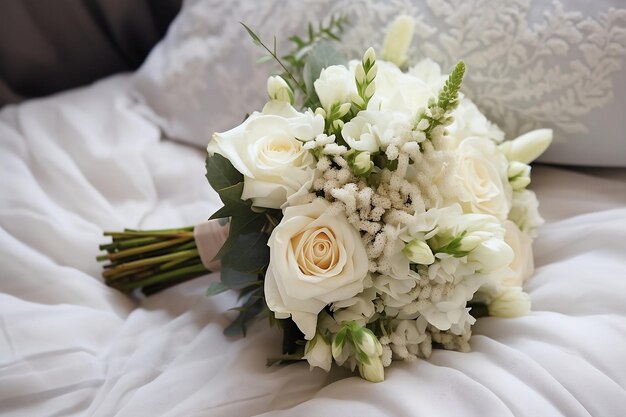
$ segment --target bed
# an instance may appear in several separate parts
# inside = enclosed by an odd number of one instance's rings
[[[0,413],[4,416],[187,416],[495,416],[621,416],[626,406],[626,169],[534,164],[532,189],[537,193],[545,221],[534,244],[536,273],[524,285],[533,302],[532,314],[517,319],[480,318],[475,326],[471,353],[436,350],[430,359],[392,365],[383,383],[369,383],[343,369],[310,371],[305,363],[266,367],[266,359],[280,355],[280,333],[259,321],[241,338],[224,337],[223,330],[235,316],[236,293],[226,292],[208,299],[205,294],[209,283],[220,278],[215,272],[146,298],[131,298],[104,285],[96,258],[103,231],[127,227],[145,229],[199,224],[222,205],[204,177],[205,149],[211,131],[230,127],[258,105],[258,85],[264,85],[265,72],[246,70],[259,55],[253,46],[234,57],[229,52],[250,41],[239,30],[221,29],[224,14],[234,19],[233,9],[216,0],[188,1],[166,37],[138,72],[113,76],[86,87],[0,109]],[[572,133],[571,141],[595,139],[578,153],[626,167],[623,106],[615,105],[594,115],[615,120],[607,134]],[[400,7],[418,16],[440,16],[435,9],[455,2],[427,2],[411,9],[408,1],[382,2],[363,0],[333,2],[332,11],[357,4],[380,8],[367,24],[396,15]],[[271,28],[291,34],[299,22],[262,26],[267,16],[237,1],[238,19],[259,26],[264,37]],[[325,13],[329,2],[287,2],[272,0],[267,7],[280,5],[286,17],[306,7],[308,13]],[[612,64],[601,84],[619,93],[626,79]],[[617,35],[626,21],[626,12],[612,20],[598,17],[599,27]],[[567,146],[557,142],[545,162],[565,162]],[[583,18],[561,13],[556,1],[549,12],[582,25]],[[346,35],[356,43],[363,31]],[[466,8],[452,9],[445,13],[470,13]],[[451,20],[448,25],[461,25],[461,20]],[[528,9],[522,1],[514,7]]]
[[[278,334],[258,322],[245,338],[228,338],[221,333],[232,318],[235,295],[228,292],[209,299],[204,295],[209,282],[218,278],[214,273],[142,300],[134,300],[103,285],[95,258],[102,231],[126,226],[142,228],[196,224],[219,207],[219,201],[204,179],[203,150],[161,138],[160,130],[142,115],[127,91],[132,75],[115,76],[85,88],[5,108],[0,114],[1,177],[0,205],[0,409],[5,416],[265,416],[355,415],[618,416],[626,409],[626,255],[626,169],[569,169],[535,165],[533,181],[546,221],[535,244],[536,274],[525,284],[533,303],[533,313],[518,319],[481,318],[477,324],[470,354],[437,350],[429,361],[393,365],[384,383],[372,384],[339,369],[327,374],[301,364],[265,367],[266,358],[278,355]]]

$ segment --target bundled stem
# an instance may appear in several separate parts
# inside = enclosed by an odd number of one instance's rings
[[[100,245],[100,249],[107,253],[97,257],[97,261],[108,262],[104,266],[103,277],[106,284],[122,292],[129,293],[139,289],[146,295],[153,294],[172,286],[205,274],[209,272],[202,263],[198,251],[194,237],[194,226],[185,228],[141,231],[129,229],[119,232],[104,232],[104,235],[112,238],[112,243]]]

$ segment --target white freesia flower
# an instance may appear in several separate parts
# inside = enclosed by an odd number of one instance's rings
[[[324,109],[328,112],[334,104],[339,104],[350,103],[358,98],[355,81],[355,65],[349,69],[342,65],[333,65],[323,69],[318,78],[314,83],[314,87],[317,94]]]
[[[244,186],[241,198],[252,200],[254,206],[268,208],[280,208],[292,194],[296,192],[313,177],[314,158],[303,147],[299,137],[309,139],[323,132],[323,118],[298,112],[287,103],[278,101],[271,101],[261,113],[255,112],[239,126],[229,131],[215,134],[207,149],[210,155],[217,153],[228,159],[238,171],[244,175]]]
[[[394,137],[398,135],[398,131],[405,129],[409,126],[409,120],[407,116],[401,113],[387,112],[383,112],[375,110],[366,110],[358,113],[358,115],[345,124],[342,129],[342,136],[350,148],[360,151],[375,152],[379,151],[381,147],[385,148]]]
[[[329,373],[332,363],[332,359],[331,344],[323,337],[318,332],[313,339],[308,341],[305,346],[305,354],[303,357],[309,364],[311,369],[318,367]]]
[[[430,97],[437,97],[438,91],[433,89],[426,83],[412,74],[403,72],[395,65],[391,63],[383,61],[377,61],[378,68],[378,72],[375,80],[376,84],[376,91],[369,104],[368,109],[402,113],[409,117],[415,117],[419,109],[426,106]],[[354,60],[349,64],[354,66]]]
[[[522,135],[515,139],[504,143],[500,145],[501,150],[502,150],[510,161],[517,161],[528,164],[537,158],[548,148],[552,141],[553,137],[553,131],[550,129],[538,129]]]
[[[375,288],[369,288],[349,299],[336,302],[332,305],[333,316],[337,323],[353,321],[359,325],[364,326],[368,323],[370,318],[375,314],[375,306],[373,302],[377,295]]]
[[[428,265],[432,264],[435,260],[435,258],[430,247],[428,245],[424,240],[417,238],[408,242],[404,247],[403,252],[408,259],[413,263],[417,264]]]
[[[309,341],[314,336],[318,314],[326,305],[351,298],[363,290],[368,267],[367,255],[359,234],[342,215],[328,215],[329,203],[319,198],[308,205],[286,207],[281,223],[273,230],[268,243],[270,247],[270,261],[265,280],[265,290],[266,302],[277,318],[286,318],[290,316]]]
[[[406,63],[407,57],[407,52],[412,40],[415,23],[414,19],[407,15],[400,15],[392,23],[388,29],[387,34],[383,43],[383,47],[381,56],[383,60],[389,61],[401,67]]]
[[[516,161],[510,161],[508,169],[508,178],[511,185],[514,191],[518,191],[522,190],[527,187],[530,182],[530,176],[531,168],[529,165]]]
[[[528,314],[531,308],[531,301],[529,295],[523,291],[521,287],[509,287],[502,293],[491,301],[488,307],[489,314],[494,317],[511,318],[519,317]]]
[[[505,234],[504,238],[506,243],[513,249],[514,257],[507,269],[501,276],[500,284],[508,287],[519,286],[521,287],[524,281],[531,276],[534,270],[534,265],[532,247],[532,240],[530,236],[520,231],[517,225],[511,221],[507,220],[502,224],[505,230]]]
[[[292,90],[287,83],[282,77],[278,76],[270,76],[267,81],[267,90],[270,100],[276,100],[292,104],[294,103],[294,94]]]
[[[539,203],[535,194],[533,191],[526,189],[525,190],[519,191],[513,193],[512,206],[508,218],[514,222],[523,231],[533,237],[536,235],[535,229],[545,223],[538,210]]]
[[[491,122],[483,115],[475,104],[469,98],[462,98],[459,102],[458,106],[454,113],[454,120],[452,124],[447,127],[448,132],[451,139],[450,146],[455,147],[459,145],[465,138],[472,137],[477,137],[485,139],[489,139],[498,142],[504,141],[504,132],[496,125]]]
[[[469,212],[490,214],[501,220],[506,220],[510,208],[512,190],[507,178],[508,161],[497,148],[493,142],[487,139],[475,137],[469,137],[460,143],[457,151],[455,180],[458,184],[460,193],[458,197],[465,211]]]
[[[436,62],[429,58],[425,58],[419,62],[409,70],[410,74],[418,78],[430,86],[433,91],[439,91],[443,86],[448,76],[442,74],[441,67]]]
[[[382,382],[384,379],[384,369],[382,361],[380,357],[370,358],[369,363],[359,363],[359,371],[362,377],[366,380],[373,382]]]

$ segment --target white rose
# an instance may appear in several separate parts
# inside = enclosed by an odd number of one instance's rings
[[[349,69],[342,65],[333,65],[323,69],[320,74],[319,78],[314,83],[314,87],[317,94],[323,107],[326,111],[330,111],[333,104],[339,104],[350,103],[355,100],[358,96],[356,88],[354,66]]]
[[[273,231],[268,243],[270,247],[270,262],[265,279],[265,292],[266,302],[277,318],[285,319],[290,316],[309,341],[315,334],[318,313],[331,303],[351,298],[363,290],[368,270],[368,258],[358,231],[351,226],[343,216],[331,215],[326,213],[330,204],[324,200],[318,199],[306,205],[287,207],[281,222]]]
[[[331,346],[329,342],[319,334],[318,334],[311,340],[307,341],[305,348],[305,354],[303,357],[309,364],[311,369],[318,367],[328,372],[330,371],[333,357],[331,351]]]
[[[501,280],[501,284],[507,287],[521,286],[526,279],[531,276],[534,270],[534,265],[532,247],[532,239],[526,234],[520,231],[517,225],[511,221],[507,220],[503,224],[505,230],[505,234],[504,238],[506,243],[513,249],[514,257],[507,270],[502,276]]]
[[[322,133],[324,125],[323,117],[305,113],[299,113],[287,103],[278,101],[270,101],[261,113],[255,112],[238,127],[223,133],[216,133],[207,148],[209,154],[217,153],[228,159],[238,171],[244,175],[244,186],[241,198],[252,200],[254,206],[268,208],[280,208],[291,195],[295,193],[313,177],[314,158],[302,145],[301,140],[309,140]]]
[[[508,161],[491,140],[475,137],[463,139],[456,152],[456,163],[455,178],[459,186],[460,192],[458,197],[465,211],[469,212],[490,214],[501,220],[505,220],[509,212],[511,201],[512,190],[507,178]]]

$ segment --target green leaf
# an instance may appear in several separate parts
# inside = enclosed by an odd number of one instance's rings
[[[235,216],[231,217],[229,231],[229,235],[222,247],[213,260],[217,260],[221,259],[226,255],[237,240],[239,235],[253,232],[257,232],[263,229],[266,223],[266,217],[261,213],[257,213],[250,211],[245,215],[241,216]]]
[[[254,273],[239,271],[230,267],[226,266],[222,266],[221,271],[221,281],[224,285],[230,289],[241,289],[248,286],[254,282],[258,281],[258,273]]]
[[[303,78],[305,83],[307,94],[309,98],[316,97],[314,86],[314,82],[319,76],[322,70],[332,65],[347,65],[347,59],[330,44],[330,42],[320,42],[313,47],[307,56],[303,71]]]
[[[282,354],[292,354],[303,348],[299,345],[301,341],[304,341],[304,334],[300,330],[292,319],[288,318],[289,319],[283,319],[279,321],[283,330]]]
[[[244,183],[240,182],[238,184],[224,188],[218,191],[218,193],[224,205],[223,207],[213,214],[210,218],[211,219],[230,217],[245,217],[253,213],[251,209],[251,204],[249,201],[245,201],[241,199]]]
[[[210,297],[213,296],[217,295],[224,292],[228,290],[229,288],[223,284],[224,283],[217,281],[219,282],[211,282],[207,290],[206,295]]]
[[[236,270],[246,272],[258,272],[264,267],[269,264],[269,260],[270,252],[267,244],[269,236],[265,233],[256,230],[255,232],[239,235],[229,251],[222,259],[222,267],[227,266]]]
[[[246,25],[242,22],[239,22],[246,30],[252,39],[254,43],[258,45],[262,44],[262,43],[259,37]]]
[[[208,156],[206,160],[206,177],[213,189],[215,189],[218,193],[223,189],[237,185],[239,183],[243,183],[243,174],[236,170],[228,159],[219,154],[215,154],[212,156]]]
[[[458,95],[463,79],[466,67],[464,61],[460,60],[455,66],[452,72],[439,93],[438,101],[437,105],[446,112],[448,112],[456,108],[458,104]]]
[[[228,326],[224,330],[224,335],[232,337],[241,335],[246,336],[247,327],[258,315],[263,310],[264,304],[263,299],[251,298],[243,307],[236,319]]]
[[[301,361],[303,360],[303,352],[300,352],[292,354],[284,355],[280,357],[276,358],[268,358],[266,364],[267,367],[270,367],[274,365],[284,364],[288,364]]]

